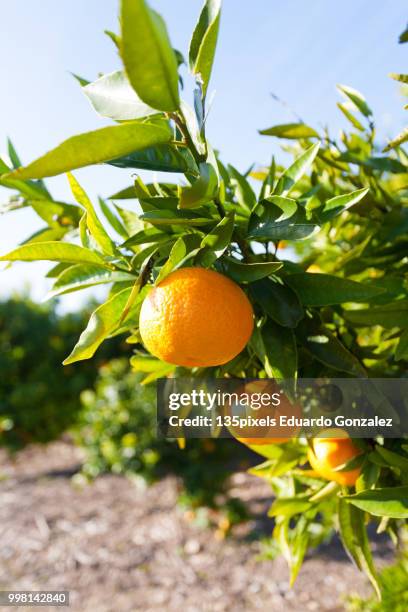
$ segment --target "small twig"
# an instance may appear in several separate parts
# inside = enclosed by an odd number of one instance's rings
[[[119,326],[123,324],[124,321],[127,317],[139,293],[146,283],[147,283],[153,267],[155,257],[151,255],[141,268],[140,273],[134,284],[120,319]]]
[[[248,244],[243,240],[237,236],[236,235],[235,240],[235,241],[238,245],[240,249],[243,256],[243,261],[248,261],[248,259],[250,259],[252,253],[250,248]]]
[[[180,110],[180,114],[174,113],[170,115],[176,124],[183,136],[186,144],[189,148],[194,157],[195,161],[199,164],[205,161],[206,155],[201,154],[198,150],[191,136],[187,126],[186,120],[184,116]]]
[[[219,198],[214,198],[214,202],[217,208],[219,214],[222,220],[226,215],[226,212],[224,207]]]
[[[273,99],[284,107],[291,112],[296,119],[301,123],[305,123],[302,119],[286,101],[282,99],[277,95],[275,93],[271,92],[270,94]]]

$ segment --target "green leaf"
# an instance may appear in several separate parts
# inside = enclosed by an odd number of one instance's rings
[[[320,223],[325,223],[332,220],[336,216],[340,214],[362,200],[369,191],[369,188],[363,188],[350,193],[334,197],[326,201],[325,205],[321,211],[316,211],[316,215]]]
[[[292,330],[280,326],[268,319],[261,329],[256,327],[250,341],[251,346],[263,365],[268,377],[280,379],[295,379],[297,375],[297,351],[295,339]]]
[[[241,207],[245,210],[250,212],[255,207],[256,203],[256,196],[252,188],[246,178],[235,169],[232,165],[228,165],[228,169],[231,179],[231,184],[234,190],[236,199]]]
[[[389,75],[392,79],[396,80],[405,84],[408,84],[408,74],[402,74],[394,73],[390,73]]]
[[[146,104],[139,98],[132,87],[123,71],[117,71],[101,77],[96,81],[85,86],[82,90],[91,103],[95,111],[102,116],[118,121],[131,120],[139,119],[157,113],[157,111]]]
[[[201,205],[210,201],[216,197],[218,190],[218,177],[212,164],[206,163],[201,163],[199,168],[200,172],[199,178],[190,186],[180,188],[179,197],[179,209],[189,209],[198,207]]]
[[[190,234],[178,238],[172,248],[165,264],[163,265],[157,278],[154,284],[158,284],[163,280],[173,271],[182,265],[189,258],[193,257],[195,251],[198,247],[200,243],[200,236],[196,234]]]
[[[130,364],[133,370],[136,371],[146,373],[150,373],[162,368],[165,364],[165,363],[153,357],[147,356],[134,355],[130,359]]]
[[[132,235],[140,231],[145,227],[139,216],[136,212],[121,207],[115,204],[115,208],[119,215],[128,234]]]
[[[344,85],[337,85],[338,90],[347,98],[351,101],[354,105],[364,116],[369,117],[373,114],[367,103],[363,95],[358,91],[348,86]]]
[[[281,326],[286,327],[295,328],[304,315],[303,309],[296,294],[291,288],[270,279],[264,279],[259,281],[252,283],[250,287],[250,292],[255,302],[259,304],[264,312]]]
[[[117,216],[113,212],[108,205],[103,199],[99,197],[98,199],[102,211],[105,217],[112,227],[118,234],[124,238],[128,237],[127,231]]]
[[[81,77],[81,76],[71,72],[70,74],[74,77],[75,80],[79,83],[81,87],[84,87],[90,83],[90,81],[85,78]]]
[[[318,225],[313,221],[308,219],[306,210],[299,206],[293,215],[289,216],[293,209],[289,204],[286,208],[286,213],[282,214],[283,201],[290,199],[277,196],[270,196],[274,198],[280,198],[281,203],[279,207],[274,204],[264,205],[262,203],[263,211],[259,216],[259,207],[251,215],[248,227],[248,236],[256,240],[270,241],[277,242],[281,240],[302,240],[314,234],[318,229]]]
[[[365,129],[364,127],[358,120],[348,109],[345,103],[337,103],[337,106],[354,127],[361,131],[364,131]]]
[[[407,166],[396,159],[389,157],[380,157],[370,157],[365,160],[363,164],[367,167],[386,172],[390,172],[396,174],[406,174],[407,170]]]
[[[343,498],[358,508],[375,516],[395,518],[408,518],[408,486],[394,487],[373,489],[367,490],[351,495],[344,496]]]
[[[310,536],[308,528],[311,521],[303,515],[299,519],[294,531],[294,536],[292,544],[291,560],[290,565],[290,586],[293,586],[301,567],[309,545]]]
[[[280,222],[290,218],[295,214],[298,208],[296,201],[290,198],[275,195],[271,195],[263,200],[262,204],[265,209],[269,209],[270,207],[267,203],[271,204],[276,207],[282,212],[279,216],[275,217],[275,222]]]
[[[182,100],[181,103],[181,113],[183,116],[189,133],[195,146],[204,159],[207,153],[207,161],[210,162],[210,154],[211,148],[209,144],[204,142],[202,134],[202,130],[199,124],[195,111],[189,104]]]
[[[299,324],[297,328],[297,335],[304,346],[313,357],[324,364],[336,370],[349,373],[353,376],[366,377],[366,372],[356,357],[350,352],[346,348],[322,323],[316,315],[313,319],[303,319]]]
[[[141,214],[139,218],[153,225],[164,225],[197,226],[208,225],[213,221],[209,218],[203,218],[195,215],[189,211],[179,211],[175,212],[170,210],[154,210]]]
[[[284,171],[280,178],[277,186],[275,190],[275,194],[284,196],[287,195],[300,179],[308,170],[311,166],[318,152],[321,143],[316,143],[309,148],[302,154],[298,157],[292,165]]]
[[[361,473],[356,482],[355,488],[357,492],[368,489],[374,488],[378,481],[381,471],[378,465],[376,465],[370,461],[368,461],[363,465]]]
[[[397,361],[403,359],[408,360],[408,326],[403,332],[401,335],[400,339],[395,352],[395,358]]]
[[[131,262],[132,268],[137,271],[143,264],[148,257],[153,254],[157,255],[160,251],[160,247],[166,246],[168,249],[168,254],[170,251],[170,242],[174,243],[174,238],[173,240],[169,235],[167,243],[160,243],[160,245],[156,244],[152,244],[140,250],[138,250],[136,254],[132,257]]]
[[[375,449],[377,452],[390,466],[399,468],[405,471],[408,469],[408,459],[403,456],[377,444]]]
[[[406,174],[406,166],[397,160],[390,157],[382,157],[378,156],[370,157],[363,157],[347,151],[338,156],[337,160],[341,162],[351,163],[364,168],[378,170],[382,172],[388,172],[396,174]]]
[[[260,193],[259,200],[261,201],[267,198],[272,195],[274,188],[275,181],[276,167],[275,158],[273,157],[270,167],[267,170],[266,175],[264,179]]]
[[[408,127],[407,127],[402,130],[402,132],[389,142],[387,146],[383,149],[383,152],[386,152],[403,144],[408,141]]]
[[[124,248],[129,248],[135,246],[146,244],[155,243],[163,243],[171,240],[171,236],[167,233],[162,232],[153,228],[151,228],[144,230],[144,229],[140,231],[133,235],[121,245]]]
[[[57,147],[27,166],[16,170],[6,176],[12,179],[19,179],[40,178],[57,175],[75,169],[112,160],[116,158],[156,144],[163,144],[171,139],[172,133],[169,126],[163,124],[159,126],[147,123],[130,122],[119,125],[107,127],[72,137],[62,143]]]
[[[268,376],[279,379],[295,379],[297,376],[297,351],[295,337],[293,331],[287,328],[283,327],[268,319],[266,323],[262,328],[261,333],[265,349],[266,363],[266,372]]]
[[[122,315],[132,290],[131,288],[126,288],[113,296],[113,297],[96,309],[92,314],[87,327],[81,335],[78,342],[69,356],[62,364],[66,365],[91,358],[95,353],[100,344],[119,327]],[[138,313],[140,309],[141,303],[144,298],[144,293],[140,292],[128,318],[131,316],[132,321],[137,324]]]
[[[72,266],[71,265],[70,263],[58,263],[51,268],[46,275],[46,278],[56,278],[65,270]]]
[[[87,213],[85,212],[82,216],[79,223],[79,233],[80,239],[82,246],[88,249],[92,248],[91,247],[91,243],[90,238],[88,234],[87,221]]]
[[[180,103],[178,87],[178,69],[177,60],[169,39],[165,23],[160,15],[148,7],[147,3],[143,0],[121,0],[121,15],[122,37],[121,53],[128,78],[135,91],[144,102],[153,108],[167,112],[176,111],[179,107]]]
[[[49,241],[54,241],[61,240],[68,230],[69,229],[56,225],[55,226],[43,228],[33,234],[28,238],[24,240],[21,244],[30,244]]]
[[[117,251],[115,246],[97,216],[93,206],[89,198],[74,176],[70,172],[67,175],[72,193],[77,202],[86,209],[86,218],[88,230],[95,241],[101,248],[104,253],[108,255],[115,255]]]
[[[22,164],[20,159],[17,153],[11,140],[9,138],[8,140],[8,154],[13,167],[15,169],[21,166]]]
[[[172,145],[166,144],[146,148],[141,151],[135,151],[130,154],[106,162],[110,165],[121,168],[134,168],[164,172],[174,172],[179,173],[198,172],[194,160],[188,150],[183,151]],[[111,199],[122,199],[135,198],[136,194],[134,188],[129,188],[109,198]]]
[[[273,532],[273,536],[278,543],[280,549],[290,569],[290,586],[293,586],[301,566],[308,547],[311,533],[309,528],[311,523],[310,519],[303,515],[298,518],[293,528],[290,528],[290,519],[286,518],[277,522]]]
[[[259,131],[260,135],[274,136],[279,138],[294,139],[307,138],[311,137],[315,137],[319,138],[319,134],[312,128],[302,123],[290,123],[286,124],[282,124],[274,126],[270,128]]]
[[[189,56],[190,69],[193,75],[200,75],[202,84],[204,96],[207,90],[211,74],[216,47],[219,29],[221,6],[221,0],[206,0],[194,31],[190,45]]]
[[[232,212],[225,216],[202,240],[201,245],[201,249],[195,260],[196,264],[209,267],[218,259],[222,256],[229,245],[231,241],[234,228],[234,213]]]
[[[121,45],[121,41],[120,36],[115,33],[112,31],[108,30],[104,30],[104,32],[113,43],[118,51],[120,52]]]
[[[143,211],[143,212],[147,212],[160,210],[164,210],[176,212],[178,205],[178,198],[170,196],[144,197],[139,196],[139,202]]]
[[[263,455],[267,453],[270,458],[270,460],[247,471],[252,474],[265,479],[271,484],[275,478],[287,473],[289,471],[293,469],[299,462],[299,454],[290,449],[286,448],[281,449],[281,452],[274,455],[277,446],[273,444],[267,444],[263,445],[261,450],[258,445],[252,443],[249,447],[259,454]]]
[[[8,174],[10,167],[6,164],[2,158],[0,158],[0,176],[5,175],[3,174]]]
[[[5,178],[10,176],[10,168],[0,159],[0,186],[14,190],[19,191],[21,195],[32,200],[45,199],[50,200],[51,196],[45,187],[42,181],[25,181],[9,178]]]
[[[104,262],[103,258],[97,253],[88,249],[72,244],[56,241],[37,243],[30,245],[23,245],[4,256],[0,257],[0,261],[39,261],[41,260],[74,263],[90,263],[102,265],[110,269],[110,266]]]
[[[132,185],[128,187],[123,189],[108,197],[109,200],[113,200],[117,199],[121,200],[126,199],[124,200],[131,199],[135,199],[138,197],[137,196],[134,185]]]
[[[380,600],[381,595],[377,577],[373,562],[364,520],[364,513],[348,504],[344,498],[339,498],[338,511],[340,534],[344,547],[356,564],[359,569],[365,572],[372,584]]]
[[[45,221],[51,226],[77,227],[83,210],[79,207],[61,202],[43,199],[37,199],[35,200],[27,200],[27,204]]]
[[[399,43],[401,44],[407,42],[408,42],[408,27],[400,34],[399,39]]]
[[[345,302],[367,302],[385,291],[381,288],[372,285],[359,283],[351,280],[321,273],[316,274],[312,273],[289,274],[285,279],[287,283],[297,294],[303,304],[310,306],[324,306],[344,303]]]
[[[239,283],[250,283],[269,276],[278,270],[284,265],[280,262],[243,263],[233,258],[224,256],[220,261],[220,267],[222,272],[234,280]]]
[[[110,271],[100,266],[91,264],[76,264],[62,271],[55,282],[52,289],[48,294],[47,298],[49,298],[83,289],[92,286],[109,283],[116,282],[130,281],[134,280],[134,276],[124,272],[116,272]]]
[[[372,307],[368,309],[356,310],[349,310],[343,311],[343,315],[346,320],[358,326],[368,326],[379,325],[385,328],[390,328],[399,327],[406,328],[408,325],[408,300],[399,300],[384,306]]]
[[[141,384],[147,384],[157,379],[157,378],[166,377],[170,372],[174,371],[175,367],[157,359],[146,356],[135,355],[129,359],[133,371],[151,374],[143,380]]]
[[[310,509],[314,505],[309,500],[309,495],[305,495],[301,496],[299,495],[295,497],[284,497],[276,499],[268,512],[268,516],[272,517],[283,516],[290,518],[295,515],[302,513]]]
[[[133,371],[147,373],[147,376],[142,379],[140,384],[145,385],[149,384],[160,378],[166,378],[170,373],[175,372],[176,366],[168,364],[157,359],[153,359],[147,356],[142,356],[136,355],[130,358],[130,363]]]

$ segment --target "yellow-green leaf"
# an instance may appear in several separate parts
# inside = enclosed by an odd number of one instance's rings
[[[92,263],[101,265],[110,268],[99,254],[95,252],[77,245],[56,241],[49,241],[47,242],[29,244],[21,246],[7,254],[0,257],[0,261],[52,261],[72,263]]]
[[[221,0],[206,0],[202,10],[191,40],[189,54],[189,60],[191,72],[195,75],[200,75],[204,94],[206,93],[211,74],[218,36],[220,20],[221,4]]]
[[[140,98],[148,105],[155,109],[168,112],[177,110],[180,103],[178,85],[178,71],[177,60],[169,39],[165,24],[161,16],[151,9],[144,0],[122,0],[121,7],[122,38],[121,47],[121,52],[127,75],[132,86]]]
[[[147,123],[130,122],[119,125],[107,127],[75,136],[70,138],[59,145],[27,166],[16,170],[2,178],[20,179],[41,178],[53,176],[79,168],[108,161],[154,145],[168,142],[172,136],[169,126],[165,124],[155,125]]]
[[[106,255],[114,255],[116,251],[115,246],[98,218],[91,201],[86,193],[74,176],[70,173],[67,174],[72,193],[77,202],[85,208],[86,212],[86,220],[88,229],[91,235]]]
[[[122,315],[132,290],[132,288],[126,288],[113,296],[113,297],[96,309],[92,314],[86,328],[79,338],[78,342],[69,356],[63,363],[65,365],[91,358],[95,353],[100,344],[119,327]],[[139,294],[138,298],[132,307],[132,311],[127,319],[135,324],[139,307],[144,296],[143,292]]]
[[[291,123],[287,124],[283,124],[277,125],[267,129],[261,130],[260,135],[274,136],[278,138],[294,139],[315,137],[319,137],[318,133],[312,128],[302,123]]]

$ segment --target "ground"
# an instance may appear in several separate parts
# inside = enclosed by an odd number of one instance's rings
[[[263,518],[271,500],[270,489],[260,480],[245,474],[236,474],[231,485],[234,493],[246,502],[253,518],[236,529],[234,534],[222,540],[217,529],[201,526],[177,504],[178,482],[171,476],[148,488],[138,486],[123,477],[108,475],[100,477],[91,485],[83,487],[73,484],[72,477],[80,465],[81,455],[68,442],[62,441],[44,448],[27,449],[12,462],[4,453],[0,457],[0,542],[0,589],[68,589],[71,594],[71,610],[83,612],[172,611],[183,612],[254,611],[342,611],[344,596],[351,592],[368,593],[370,589],[365,579],[350,563],[337,540],[320,548],[307,558],[294,589],[289,589],[287,568],[283,559],[259,560],[260,542],[250,537],[251,533],[268,533],[271,525]],[[389,549],[380,541],[375,544],[377,558],[383,563],[392,558]]]

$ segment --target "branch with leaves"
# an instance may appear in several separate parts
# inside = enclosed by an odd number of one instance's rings
[[[277,125],[261,130],[263,136],[283,139],[294,160],[285,168],[276,160],[243,174],[231,165],[225,165],[206,137],[206,103],[220,22],[221,0],[206,0],[191,40],[188,64],[196,83],[193,109],[182,98],[184,57],[173,48],[163,19],[143,0],[121,0],[121,34],[108,34],[120,51],[124,69],[102,76],[92,83],[79,77],[80,87],[98,114],[115,122],[110,126],[75,136],[24,167],[10,142],[8,163],[0,161],[0,184],[14,193],[2,212],[31,207],[45,224],[42,229],[0,260],[5,262],[46,260],[54,263],[47,276],[54,280],[49,298],[103,284],[109,288],[108,298],[94,313],[65,364],[91,358],[105,339],[123,333],[136,350],[131,365],[145,374],[145,384],[164,376],[183,374],[183,370],[147,354],[138,331],[140,307],[151,289],[174,271],[187,265],[215,269],[241,285],[253,305],[256,319],[254,334],[245,349],[232,362],[205,370],[208,376],[293,378],[302,377],[405,377],[408,358],[408,240],[407,155],[402,146],[406,133],[385,146],[376,142],[374,116],[363,94],[348,86],[338,85],[343,99],[338,106],[349,126],[336,140],[328,131],[320,131],[301,122]],[[407,446],[400,440],[369,441],[364,451],[366,461],[356,488],[347,491],[325,484],[320,478],[298,467],[307,461],[307,446],[302,440],[267,449],[266,462],[253,472],[269,481],[277,496],[270,514],[276,518],[275,536],[289,562],[294,580],[319,522],[340,529],[344,544],[359,567],[377,584],[365,528],[366,515],[394,537],[400,520],[407,519]],[[145,182],[138,176],[129,186],[94,205],[71,171],[101,162],[132,172],[136,169],[169,173],[169,180]],[[55,201],[43,179],[67,172],[74,203]],[[203,374],[203,369],[191,368],[190,375]],[[404,74],[396,77],[406,84]]]

